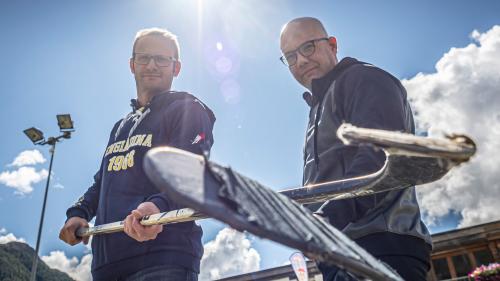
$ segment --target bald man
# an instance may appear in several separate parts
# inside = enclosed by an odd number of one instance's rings
[[[376,171],[383,166],[385,159],[384,153],[368,147],[350,147],[343,145],[336,135],[337,128],[345,122],[361,127],[399,131],[410,133],[415,131],[413,118],[405,89],[397,78],[377,67],[349,57],[337,61],[337,38],[328,35],[322,23],[318,19],[305,17],[292,20],[283,27],[280,38],[281,60],[289,69],[295,79],[308,90],[302,96],[310,107],[304,154],[303,184],[305,185],[365,175]],[[373,255],[391,266],[406,280],[425,280],[429,265],[431,246],[431,240],[428,230],[422,221],[414,187],[356,198],[326,202],[315,212],[355,241]],[[355,278],[337,268],[318,264],[325,280],[356,280]]]

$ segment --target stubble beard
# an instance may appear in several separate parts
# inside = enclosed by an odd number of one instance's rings
[[[170,90],[171,84],[171,82],[169,86],[165,85],[164,87],[162,83],[152,83],[147,81],[141,80],[136,79],[137,95],[138,97],[142,96],[148,100],[149,100],[154,96]]]

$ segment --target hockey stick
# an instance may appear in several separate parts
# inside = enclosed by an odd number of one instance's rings
[[[369,175],[350,179],[328,182],[280,191],[281,193],[302,204],[321,202],[355,197],[428,183],[438,180],[455,166],[463,162],[467,162],[475,152],[475,145],[471,139],[465,136],[452,136],[447,139],[436,139],[389,131],[359,128],[346,124],[339,128],[337,133],[340,139],[347,145],[371,145],[384,149],[387,156],[384,166],[378,171]],[[151,179],[156,178],[181,180],[186,184],[202,187],[199,182],[192,182],[200,176],[195,173],[205,173],[205,159],[201,156],[173,148],[151,148],[146,157],[144,163],[146,172]],[[203,214],[188,208],[147,216],[140,221],[142,225],[164,224],[189,221],[206,218]],[[78,229],[77,235],[81,237],[93,235],[123,231],[123,222],[115,222],[87,228]],[[156,184],[161,191],[166,191],[167,187]],[[194,159],[194,161],[188,161],[189,165],[183,165],[186,159]],[[223,168],[215,163],[209,164]]]

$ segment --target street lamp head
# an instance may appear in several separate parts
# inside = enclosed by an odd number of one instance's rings
[[[26,135],[35,145],[44,142],[45,138],[44,140],[43,132],[40,130],[34,127],[31,127],[31,128],[24,130],[24,132]]]
[[[70,114],[59,114],[58,116],[57,114],[58,125],[60,129],[61,132],[70,132],[74,131],[73,122],[71,119],[71,118]]]

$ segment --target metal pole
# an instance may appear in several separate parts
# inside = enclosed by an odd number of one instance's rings
[[[53,139],[53,141],[52,142],[49,138],[49,144],[51,144],[51,147],[49,151],[51,154],[51,160],[50,160],[48,176],[45,189],[45,192],[43,204],[38,233],[35,252],[33,259],[32,267],[31,272],[31,281],[35,281],[36,279],[36,275],[38,259],[39,246],[41,238],[41,234],[43,225],[45,209],[46,205],[47,198],[50,179],[53,160],[57,140]]]

